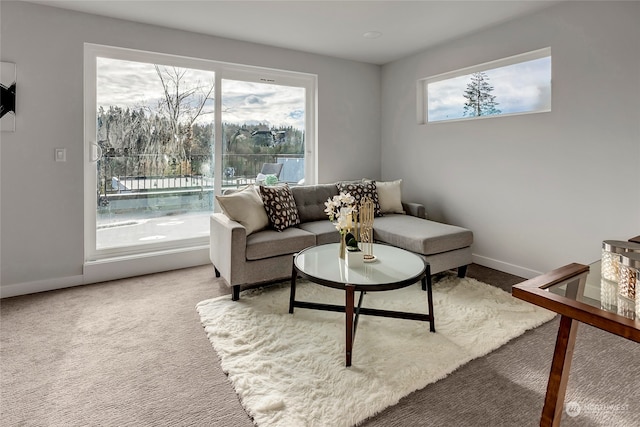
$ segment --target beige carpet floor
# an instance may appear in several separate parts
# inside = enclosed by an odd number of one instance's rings
[[[194,306],[200,301],[228,293],[228,289],[214,276],[212,266],[194,268],[25,296],[3,299],[0,304],[0,426],[251,426],[252,422],[243,409],[230,383],[220,368],[217,357],[202,328]],[[472,361],[445,379],[409,395],[398,404],[364,422],[365,426],[538,426],[557,326],[555,320],[525,334],[486,356]],[[581,324],[566,399],[580,404],[581,413],[574,417],[564,416],[562,426],[640,426],[640,345]],[[473,264],[468,275],[507,290],[521,279]]]

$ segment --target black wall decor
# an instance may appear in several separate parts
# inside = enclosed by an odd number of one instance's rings
[[[16,67],[14,63],[0,62],[0,129],[3,131],[15,131],[15,120],[16,84]]]

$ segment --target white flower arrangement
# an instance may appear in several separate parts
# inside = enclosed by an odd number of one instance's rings
[[[342,234],[352,227],[352,213],[356,210],[355,199],[350,193],[341,192],[340,194],[328,199],[325,203],[326,207],[324,211],[328,216],[331,222],[335,225],[337,230]]]

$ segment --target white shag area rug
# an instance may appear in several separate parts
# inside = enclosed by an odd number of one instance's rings
[[[441,379],[472,359],[485,355],[525,332],[552,319],[555,314],[512,297],[509,293],[473,279],[450,275],[433,284],[433,293],[436,333],[429,333],[429,322],[368,316],[360,316],[353,351],[353,366],[345,368],[345,314],[297,308],[293,314],[288,314],[289,284],[284,284],[242,293],[238,302],[226,296],[200,302],[197,306],[205,332],[219,356],[222,368],[231,381],[243,405],[257,426],[353,426],[396,403],[404,396]],[[392,291],[366,293],[363,307],[424,313],[428,312],[426,294],[418,283],[409,287]],[[344,305],[344,292],[299,280],[296,291],[296,300]]]

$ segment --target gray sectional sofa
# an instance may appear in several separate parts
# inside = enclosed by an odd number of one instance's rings
[[[243,205],[257,203],[251,189],[245,189],[248,202],[233,199],[234,205],[232,210],[226,199],[217,198],[225,213],[213,213],[210,220],[210,257],[217,277],[221,276],[232,289],[232,300],[238,300],[241,289],[291,278],[292,271],[292,255],[308,246],[339,242],[340,235],[325,213],[325,201],[340,193],[337,184],[320,184],[290,187],[300,223],[278,231],[269,226],[265,227],[260,208]],[[393,245],[422,255],[428,264],[427,277],[449,269],[457,268],[459,277],[464,277],[467,265],[471,263],[472,232],[464,228],[427,220],[424,205],[401,202],[402,210],[406,213],[397,213],[399,208],[388,210],[374,220],[374,239],[378,242]]]

